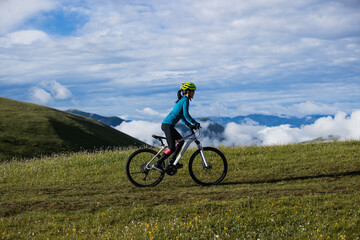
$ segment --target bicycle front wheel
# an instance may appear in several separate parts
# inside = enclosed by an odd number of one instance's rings
[[[189,169],[190,175],[195,182],[201,185],[212,185],[220,183],[225,177],[227,173],[227,161],[225,157],[222,152],[215,148],[209,147],[203,147],[203,151],[205,159],[208,164],[208,167],[206,167],[202,158],[200,150],[197,150],[191,157],[189,163]]]
[[[139,149],[132,154],[127,161],[126,168],[126,172],[127,176],[131,183],[138,187],[152,187],[160,183],[165,174],[153,169],[149,169],[146,167],[148,163],[157,153],[157,152],[151,149]],[[159,159],[155,159],[150,166],[154,163],[154,162]]]

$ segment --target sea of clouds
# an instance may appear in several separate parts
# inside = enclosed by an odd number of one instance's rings
[[[258,125],[256,122],[250,122],[239,124],[231,122],[226,125],[224,132],[211,135],[203,135],[200,140],[204,146],[220,146],[218,145],[233,146],[264,145],[280,145],[297,143],[309,141],[319,138],[328,139],[336,139],[341,141],[350,140],[360,140],[360,110],[355,110],[349,115],[343,112],[338,112],[333,118],[331,116],[320,118],[310,125],[304,125],[298,128],[291,127],[290,125],[283,125],[272,127]],[[124,122],[115,128],[149,144],[156,144],[151,134],[163,135],[160,122],[135,121]],[[205,132],[208,126],[212,123],[208,122],[200,122]],[[185,134],[183,131],[181,134]]]

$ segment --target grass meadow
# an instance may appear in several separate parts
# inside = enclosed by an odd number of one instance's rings
[[[136,188],[128,181],[125,171],[126,160],[135,149],[121,149],[74,153],[34,159],[27,161],[15,161],[0,163],[0,239],[360,239],[360,141],[347,141],[343,142],[301,144],[280,146],[220,147],[228,160],[229,168],[228,174],[223,183],[217,186],[203,187],[194,183],[188,173],[187,162],[194,150],[189,150],[183,159],[184,167],[174,176],[166,176],[158,186],[151,188]]]

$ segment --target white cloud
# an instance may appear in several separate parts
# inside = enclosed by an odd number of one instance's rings
[[[59,83],[60,82],[54,81],[44,81],[40,83],[40,85],[52,93],[52,96],[56,99],[62,100],[67,99],[72,97],[72,93],[64,86]]]
[[[122,122],[119,126],[115,127],[116,129],[136,138],[140,140],[149,144],[154,144],[156,143],[152,137],[153,134],[158,135],[162,135],[161,124],[161,123],[154,122],[140,121],[133,121],[129,122]]]
[[[43,104],[47,104],[51,102],[52,102],[52,97],[50,93],[41,88],[36,87],[32,87],[30,90],[30,96],[32,100],[36,103]]]
[[[326,117],[320,118],[312,124],[303,126],[299,128],[292,128],[288,125],[284,125],[273,127],[262,126],[249,122],[242,124],[230,123],[226,125],[225,130],[222,135],[216,134],[213,136],[206,136],[199,139],[205,145],[212,145],[216,146],[221,145],[234,146],[245,145],[277,145],[298,143],[313,140],[317,138],[328,138],[330,135],[336,137],[340,140],[360,140],[360,110],[356,110],[349,116],[342,112],[338,112],[334,117]],[[164,135],[160,128],[161,124],[159,123],[143,121],[134,121],[130,122],[124,122],[115,128],[124,132],[149,144],[153,144],[157,143],[151,138],[152,134],[160,135]],[[202,123],[203,131],[207,129],[209,123]]]
[[[44,81],[39,84],[40,87],[32,87],[30,90],[30,98],[35,102],[41,104],[48,104],[54,102],[54,100],[63,100],[68,99],[72,97],[71,93],[67,88],[56,81]]]
[[[146,115],[153,116],[158,118],[160,117],[164,117],[167,115],[162,113],[161,113],[152,109],[153,108],[147,107],[142,110],[138,110],[136,111]]]
[[[289,108],[292,109],[288,112],[290,112],[295,116],[302,116],[316,114],[333,114],[337,112],[338,110],[336,106],[320,103],[310,101],[306,101],[306,102],[295,104],[291,107]]]
[[[45,41],[49,40],[47,34],[41,31],[35,30],[23,30],[15,32],[9,34],[2,38],[0,38],[0,44],[4,47],[8,48],[15,44],[24,45],[29,45],[37,41]]]
[[[33,0],[29,1],[17,0],[2,0],[0,3],[0,34],[4,34],[23,22],[28,18],[41,11],[46,11],[51,9],[56,6],[56,2],[51,0]]]
[[[305,141],[309,141],[318,138],[328,138],[329,136],[333,136],[337,137],[341,140],[352,140],[350,139],[360,140],[360,110],[355,110],[349,117],[343,112],[338,112],[334,118],[330,117],[324,117],[319,119],[314,122],[314,124],[302,126],[299,128],[292,128],[288,125],[283,125],[276,127],[266,127],[258,132],[261,134],[262,144],[267,145],[296,143]]]

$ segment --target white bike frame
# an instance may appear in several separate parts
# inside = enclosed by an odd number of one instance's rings
[[[200,154],[205,168],[208,168],[209,166],[209,165],[206,160],[204,153],[203,148],[200,142],[197,138],[195,133],[193,131],[193,133],[183,138],[176,141],[177,142],[179,142],[184,141],[188,139],[188,140],[177,157],[173,164],[174,165],[176,165],[180,160],[192,142],[193,144],[194,140],[196,144],[199,150],[200,150]],[[148,163],[146,167],[146,168],[151,169],[151,167],[149,168],[150,163],[165,149],[169,147],[168,146],[162,145],[161,149],[160,150]]]

